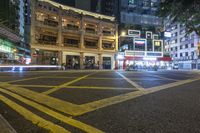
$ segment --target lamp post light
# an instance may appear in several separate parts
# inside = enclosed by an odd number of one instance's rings
[[[121,36],[125,36],[126,34],[125,30],[124,32],[123,30],[121,33]]]

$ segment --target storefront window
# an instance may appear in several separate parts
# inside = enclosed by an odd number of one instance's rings
[[[95,57],[93,56],[85,56],[85,68],[88,69],[94,69],[95,65]]]
[[[52,51],[36,50],[34,50],[32,54],[33,54],[32,57],[33,55],[32,62],[33,64],[44,65],[58,65],[58,52]]]
[[[67,55],[66,58],[66,65],[67,69],[79,69],[80,67],[80,56],[75,56],[77,55],[73,56],[75,55]]]

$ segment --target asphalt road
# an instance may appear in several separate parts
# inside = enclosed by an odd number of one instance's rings
[[[146,71],[142,72],[136,71],[51,71],[35,71],[30,72],[0,72],[0,113],[18,133],[45,133],[50,131],[60,133],[70,132],[75,133],[89,132],[92,133],[104,132],[109,133],[200,133],[200,72],[178,71],[160,71],[154,72]]]

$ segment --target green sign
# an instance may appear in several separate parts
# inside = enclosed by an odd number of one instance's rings
[[[8,53],[12,53],[12,46],[11,48],[12,43],[5,40],[0,39],[0,51],[7,52]]]

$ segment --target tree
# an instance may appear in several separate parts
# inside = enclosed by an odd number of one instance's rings
[[[200,0],[161,0],[160,7],[159,5],[158,15],[161,17],[166,18],[164,17],[169,17],[169,20],[170,18],[172,22],[179,22],[183,24],[185,24],[186,28],[187,28],[187,32],[190,33],[194,31],[199,35],[200,35]]]

